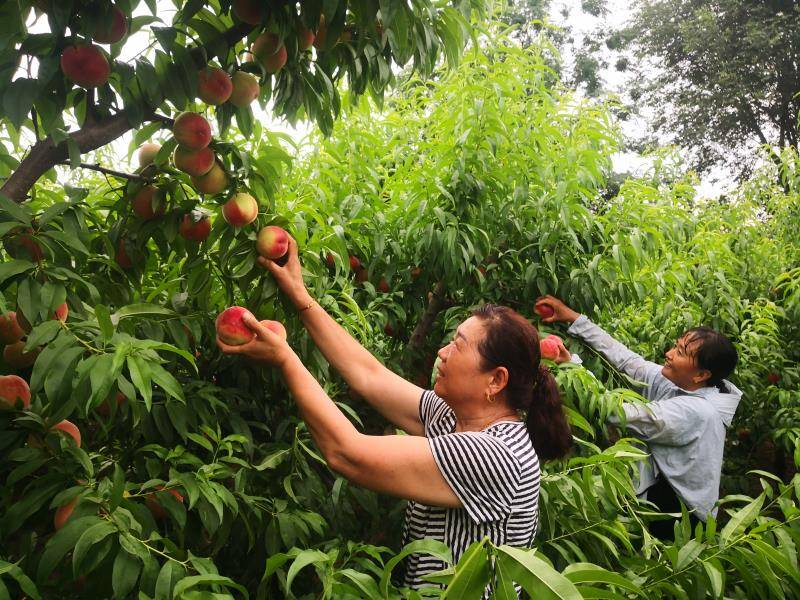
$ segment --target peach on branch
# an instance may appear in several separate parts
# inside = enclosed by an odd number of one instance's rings
[[[769,384],[773,385],[777,385],[780,381],[780,376],[781,375],[776,372],[771,372],[767,374],[766,378]]]
[[[298,42],[298,49],[302,52],[306,51],[313,45],[315,40],[315,36],[314,32],[302,25],[298,25],[296,29]]]
[[[183,503],[184,499],[178,490],[173,488],[165,491],[164,486],[158,486],[154,492],[145,495],[145,502],[146,506],[150,511],[155,519],[162,520],[167,517],[167,513],[158,500],[158,494],[169,492],[178,502]]]
[[[192,176],[199,177],[208,173],[214,165],[215,161],[215,156],[214,152],[211,148],[207,147],[198,150],[194,150],[178,145],[173,152],[173,162],[176,168]]]
[[[233,0],[233,12],[236,17],[245,23],[252,25],[259,25],[262,20],[262,4],[257,0]]]
[[[257,78],[251,74],[244,71],[236,71],[232,77],[232,92],[229,99],[230,103],[237,107],[242,108],[251,104],[258,96],[260,92],[259,84]]]
[[[327,266],[331,268],[335,267],[335,259],[332,253],[328,252],[325,257],[325,261]]]
[[[161,195],[156,187],[152,185],[146,185],[137,192],[132,202],[133,211],[136,215],[145,220],[149,220],[164,214],[165,210]]]
[[[18,322],[16,311],[10,311],[0,316],[0,343],[5,344],[12,344],[21,340],[25,333]]]
[[[260,255],[271,260],[275,260],[284,256],[288,252],[289,238],[288,233],[280,227],[276,226],[266,226],[259,231],[256,243],[257,250]]]
[[[54,517],[54,526],[56,530],[60,530],[64,526],[71,516],[78,501],[78,496],[65,505],[59,507],[56,511]]]
[[[327,40],[327,24],[324,15],[321,15],[320,20],[315,36],[315,38],[313,42],[313,46],[318,50],[322,50],[325,48]]]
[[[544,302],[540,302],[534,306],[534,310],[540,317],[545,318],[549,318],[553,316],[555,311],[551,305]]]
[[[255,198],[251,194],[241,192],[232,196],[222,207],[222,213],[223,217],[227,223],[235,227],[243,227],[253,222],[258,216],[259,207]]]
[[[357,256],[351,255],[349,257],[349,264],[352,271],[357,271],[361,266],[361,262],[360,260]]]
[[[232,80],[228,74],[222,69],[215,67],[207,67],[204,69],[200,70],[198,77],[198,95],[200,99],[207,104],[212,105],[219,105],[228,100],[231,95],[233,88]]]
[[[34,237],[32,228],[23,229],[21,228],[16,228],[9,233],[9,237],[3,240],[3,244],[9,255],[15,258],[28,260],[36,262],[42,261],[44,257],[44,253],[41,246]]]
[[[161,148],[161,144],[150,142],[146,142],[139,147],[138,152],[138,163],[140,168],[146,167],[154,162],[157,155]]]
[[[280,38],[273,33],[265,32],[258,37],[253,43],[251,47],[251,52],[255,58],[264,68],[269,73],[276,73],[287,63],[288,55],[286,48]]]
[[[15,369],[23,369],[32,366],[35,362],[41,350],[37,348],[27,352],[24,351],[25,341],[19,341],[13,344],[6,345],[3,351],[3,359],[8,365]]]
[[[390,287],[388,282],[385,277],[381,277],[381,278],[378,284],[377,289],[382,293],[387,293],[390,291]]]
[[[51,427],[51,431],[59,432],[68,435],[72,437],[77,446],[81,447],[81,433],[77,426],[69,420],[62,420]]]
[[[368,271],[365,267],[360,267],[356,270],[356,274],[355,278],[358,283],[365,283],[368,279]]]
[[[128,22],[127,17],[122,10],[115,6],[111,8],[107,22],[100,25],[95,31],[93,36],[93,40],[99,43],[108,44],[116,43],[123,39],[128,31]]]
[[[187,240],[201,242],[208,238],[211,228],[211,222],[207,214],[202,211],[195,210],[185,214],[179,227],[179,235]]]
[[[108,399],[104,399],[95,409],[97,413],[103,416],[109,416],[111,412],[111,406]],[[126,396],[118,390],[114,396],[116,403],[117,410],[126,400]]]
[[[192,176],[191,179],[193,185],[198,192],[206,194],[216,194],[221,192],[227,187],[229,182],[227,175],[219,162],[220,161],[216,161],[208,173],[199,177]]]
[[[287,339],[287,333],[286,329],[284,325],[278,321],[270,320],[261,320],[260,323],[262,325],[285,340]]]
[[[63,50],[60,60],[61,70],[70,81],[85,88],[92,88],[104,85],[110,76],[110,68],[107,58],[98,47],[90,45],[70,45]]]
[[[69,308],[66,302],[64,302],[56,308],[52,317],[54,319],[60,320],[62,322],[66,322],[69,312]],[[21,311],[17,313],[17,321],[19,325],[26,334],[32,332],[32,325]]]
[[[126,249],[125,241],[124,239],[120,239],[117,244],[115,256],[115,260],[120,267],[125,270],[132,269],[133,263]]]
[[[216,323],[216,329],[217,335],[222,342],[229,345],[242,345],[252,340],[255,334],[243,321],[243,315],[253,315],[247,309],[239,306],[234,306],[226,309],[217,316]]]
[[[207,120],[199,114],[194,112],[182,112],[175,118],[172,130],[174,136],[179,144],[189,149],[199,150],[208,146],[212,139],[211,128]]]
[[[30,405],[31,395],[28,383],[23,379],[16,375],[0,376],[0,410],[8,410],[16,407],[18,403],[21,403],[22,409],[27,410]]]

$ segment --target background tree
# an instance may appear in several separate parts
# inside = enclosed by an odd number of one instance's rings
[[[714,164],[724,163],[742,175],[749,173],[755,164],[753,148],[759,144],[771,147],[775,156],[785,147],[799,148],[798,119],[800,108],[800,7],[792,1],[759,2],[732,0],[643,0],[637,4],[637,11],[626,37],[630,39],[642,63],[635,71],[641,83],[639,91],[653,115],[652,127],[667,141],[691,151],[691,164],[704,171]]]

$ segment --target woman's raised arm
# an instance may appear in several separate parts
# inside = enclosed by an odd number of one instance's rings
[[[300,312],[301,319],[315,343],[327,360],[341,375],[353,390],[367,401],[388,420],[408,433],[414,435],[422,435],[424,431],[419,415],[419,404],[423,389],[391,371],[382,364],[329,315],[309,294],[303,281],[297,245],[294,239],[290,237],[287,263],[283,266],[260,256],[259,261],[272,275],[282,291]]]

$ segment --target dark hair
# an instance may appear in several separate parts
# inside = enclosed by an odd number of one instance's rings
[[[527,411],[526,426],[540,460],[545,461],[561,458],[567,454],[572,444],[572,436],[555,379],[548,369],[540,364],[541,357],[538,332],[534,326],[511,308],[490,304],[486,304],[474,310],[472,314],[484,323],[485,335],[477,347],[484,366],[487,370],[502,366],[508,370],[508,384],[504,391],[507,401],[512,408]]]
[[[738,354],[732,342],[724,335],[718,331],[709,327],[702,326],[687,330],[683,336],[687,347],[693,349],[693,357],[697,366],[710,372],[711,376],[706,385],[715,386],[722,392],[728,391],[723,382],[733,371],[738,361]]]

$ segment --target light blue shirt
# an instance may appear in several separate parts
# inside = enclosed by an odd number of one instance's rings
[[[650,402],[645,405],[623,404],[627,422],[626,427],[632,434],[646,442],[650,450],[650,459],[640,463],[637,493],[643,494],[654,483],[658,472],[664,475],[677,494],[699,519],[705,521],[708,514],[716,515],[726,430],[730,425],[742,395],[741,391],[726,380],[727,393],[720,392],[717,387],[705,387],[692,391],[684,390],[662,375],[662,366],[646,360],[626,347],[582,314],[568,329],[568,333],[579,338],[601,353],[619,370],[643,384],[642,395]]]

